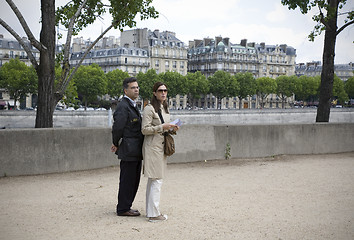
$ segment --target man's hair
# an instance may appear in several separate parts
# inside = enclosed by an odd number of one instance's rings
[[[136,82],[137,82],[137,79],[134,77],[130,77],[125,79],[124,78],[123,85],[123,89],[128,89],[129,85],[129,83]]]

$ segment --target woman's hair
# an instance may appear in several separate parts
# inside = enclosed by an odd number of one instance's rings
[[[157,113],[160,110],[161,102],[155,97],[154,93],[151,99],[151,104],[154,108]],[[156,93],[159,87],[163,85],[168,89],[166,84],[165,84],[161,82],[156,82],[153,87],[153,92],[155,92]],[[169,113],[167,101],[166,100],[162,103],[163,105],[163,107],[166,113]]]

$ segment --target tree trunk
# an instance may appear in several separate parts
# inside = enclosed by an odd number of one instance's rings
[[[41,0],[42,23],[42,27],[40,35],[40,42],[47,48],[40,52],[40,63],[37,70],[38,78],[38,100],[36,117],[36,121],[35,128],[53,128],[54,98],[54,89],[55,67],[55,35],[56,37],[55,28],[55,0]]]
[[[334,74],[334,68],[335,46],[336,41],[337,19],[337,10],[334,17],[328,18],[327,22],[328,26],[326,27],[325,34],[323,54],[323,65],[321,75],[321,83],[320,88],[319,103],[317,111],[316,122],[329,122],[332,92],[333,88]],[[337,9],[338,5],[334,6],[332,5],[337,3],[329,3],[334,7]],[[338,2],[332,0],[330,2]]]
[[[242,99],[243,98],[239,97],[239,109],[242,109],[242,105],[241,107],[242,103]]]

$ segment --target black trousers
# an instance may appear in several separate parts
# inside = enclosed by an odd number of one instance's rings
[[[130,210],[135,197],[139,186],[141,173],[142,161],[127,161],[121,160],[120,165],[120,173],[119,186],[118,195],[117,214],[126,212]]]

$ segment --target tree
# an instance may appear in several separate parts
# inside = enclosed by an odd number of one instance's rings
[[[265,104],[264,100],[266,99],[268,95],[276,92],[277,85],[275,80],[269,77],[261,77],[256,79],[257,89],[257,94],[259,97],[261,101],[261,107],[264,108],[264,104]]]
[[[187,73],[186,77],[189,95],[190,100],[191,98],[192,107],[194,107],[194,101],[200,99],[202,95],[206,95],[209,91],[210,88],[209,83],[205,76],[199,71],[192,73]]]
[[[312,77],[303,75],[296,79],[297,84],[296,82],[295,98],[302,101],[307,101],[311,99],[312,99],[313,102],[318,96],[318,92],[320,84],[320,79],[316,77]]]
[[[62,98],[61,102],[68,106],[77,106],[79,103],[77,89],[74,83],[74,81],[71,81],[68,85],[65,91],[64,97]],[[62,69],[60,65],[61,64],[56,64],[55,69],[55,85],[56,87],[61,78],[62,73]]]
[[[78,95],[82,97],[85,105],[85,111],[88,105],[88,102],[92,102],[97,100],[98,96],[103,96],[106,92],[106,77],[102,69],[96,64],[93,64],[88,66],[80,66],[73,78],[75,85],[77,88]]]
[[[211,93],[218,98],[217,108],[221,108],[221,100],[226,97],[230,97],[231,96],[231,92],[235,92],[234,90],[238,88],[237,83],[237,82],[233,80],[232,76],[228,73],[224,71],[216,71],[213,75],[208,78],[209,82],[210,90]]]
[[[336,38],[338,34],[342,32],[345,28],[354,23],[354,10],[344,13],[338,13],[338,9],[342,9],[347,2],[347,0],[287,0],[281,0],[282,5],[287,5],[289,9],[295,9],[299,7],[302,14],[307,14],[312,7],[316,7],[319,9],[319,13],[313,16],[313,20],[318,23],[308,37],[313,41],[315,37],[319,35],[325,30],[325,38],[323,50],[323,65],[321,75],[321,80],[319,101],[319,105],[317,111],[316,122],[329,122],[330,109],[334,77],[334,62]],[[342,26],[338,28],[337,23],[338,15],[347,15]]]
[[[38,80],[35,72],[33,67],[28,67],[23,61],[22,63],[18,58],[12,59],[7,63],[4,64],[0,69],[0,87],[4,88],[8,91],[10,95],[14,100],[14,106],[16,110],[16,102],[25,99],[28,94],[35,94],[37,90],[37,86]]]
[[[106,74],[107,82],[107,93],[113,98],[118,99],[123,93],[123,81],[124,79],[129,77],[129,74],[119,69],[116,69]]]
[[[153,85],[158,81],[160,81],[160,79],[158,75],[154,69],[149,69],[146,73],[140,72],[137,74],[136,78],[137,78],[140,89],[139,93],[140,97],[144,100],[150,100],[152,96]]]
[[[160,79],[167,85],[168,89],[168,98],[172,98],[177,96],[178,94],[181,95],[185,95],[187,92],[187,85],[185,76],[184,76],[177,72],[173,72],[167,71],[168,72],[160,73],[159,75]]]
[[[240,72],[235,75],[239,84],[239,89],[240,87],[237,97],[238,95],[239,101],[239,109],[243,108],[242,107],[242,99],[243,99],[249,96],[256,94],[256,89],[257,85],[256,84],[256,80],[253,75],[253,74],[248,72],[244,73],[242,73]]]
[[[124,26],[133,27],[136,25],[135,18],[138,12],[141,20],[149,18],[155,18],[159,15],[153,7],[149,6],[153,0],[134,0],[130,1],[122,0],[109,0],[109,4],[105,5],[102,0],[74,0],[70,1],[55,11],[55,0],[41,0],[41,27],[42,25],[39,42],[32,33],[20,11],[12,0],[6,0],[8,4],[17,17],[28,38],[32,45],[40,51],[40,62],[38,63],[32,54],[31,49],[27,46],[22,38],[0,17],[0,23],[10,34],[14,36],[24,49],[36,71],[38,78],[38,100],[36,120],[35,126],[40,128],[53,127],[53,116],[54,108],[59,100],[63,98],[66,89],[78,68],[95,44],[112,28],[118,28],[122,31]],[[70,71],[69,56],[72,36],[76,34],[84,28],[91,24],[104,13],[108,10],[113,18],[111,25],[106,29],[96,39],[87,49],[74,71]],[[56,87],[54,86],[55,72],[55,37],[56,35],[55,26],[63,25],[67,30],[66,40],[60,60],[63,69],[61,78]]]
[[[344,104],[347,100],[348,102],[348,95],[345,90],[344,87],[344,83],[339,77],[335,75],[334,77],[333,90],[333,98],[337,100],[342,104]]]
[[[354,76],[350,77],[345,83],[345,90],[351,100],[352,99],[354,98]]]
[[[276,92],[278,96],[282,101],[282,108],[286,107],[285,106],[285,102],[286,98],[291,97],[294,93],[296,91],[295,86],[296,88],[296,81],[297,77],[295,76],[287,76],[283,75],[276,78],[277,88]]]

